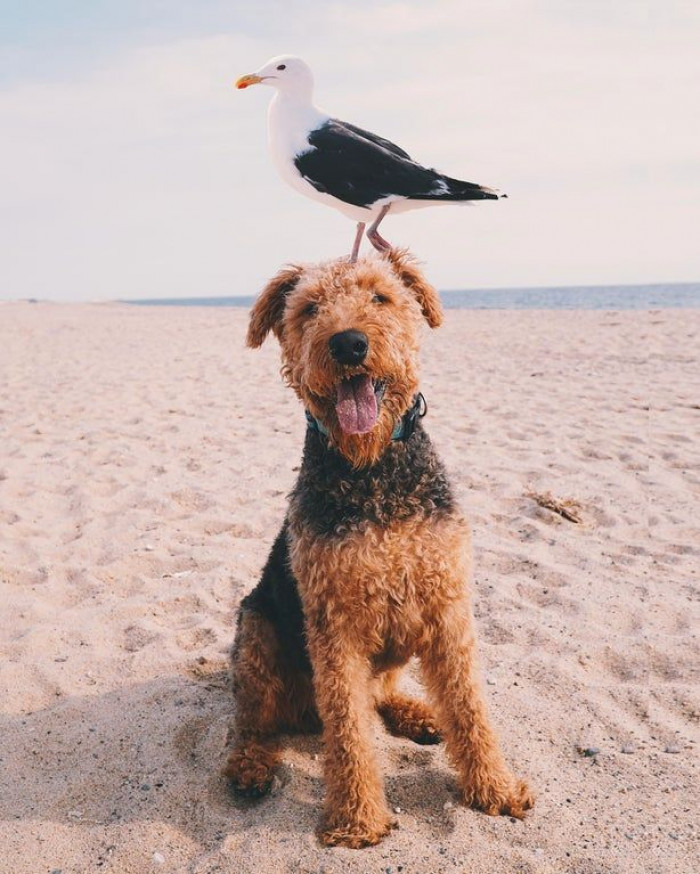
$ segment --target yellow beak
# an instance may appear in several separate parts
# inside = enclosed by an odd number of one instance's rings
[[[257,84],[263,81],[262,78],[256,75],[245,75],[236,80],[235,87],[238,89],[244,89],[252,85]]]

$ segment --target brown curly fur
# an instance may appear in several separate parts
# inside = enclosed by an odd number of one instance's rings
[[[393,250],[386,258],[285,268],[267,285],[252,310],[247,342],[255,348],[271,330],[281,343],[284,376],[311,414],[327,428],[328,437],[309,427],[298,481],[290,499],[288,514],[256,589],[242,602],[231,660],[236,704],[234,747],[226,771],[236,789],[258,795],[269,789],[279,757],[280,731],[313,730],[323,724],[326,797],[321,842],[355,848],[377,843],[394,826],[371,745],[371,723],[377,711],[390,731],[422,744],[443,741],[459,776],[464,802],[488,813],[521,817],[534,802],[527,785],[509,772],[488,719],[478,675],[475,635],[468,597],[469,530],[454,501],[445,471],[419,422],[411,438],[392,442],[392,430],[410,408],[418,388],[418,350],[421,323],[437,328],[442,318],[439,298],[407,254]],[[376,424],[368,434],[346,435],[334,414],[337,381],[362,372],[386,384]],[[329,340],[337,331],[361,330],[369,340],[368,356],[359,367],[340,366],[329,353]],[[413,655],[418,656],[432,709],[397,692],[399,671]]]

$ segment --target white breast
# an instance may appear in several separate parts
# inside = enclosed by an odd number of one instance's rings
[[[297,169],[294,163],[296,156],[309,149],[308,137],[311,132],[329,120],[330,116],[310,103],[300,101],[281,92],[277,92],[270,103],[268,114],[268,143],[272,159],[281,178],[296,190],[314,200],[336,208],[355,221],[367,221],[371,214],[370,210],[347,204],[328,194],[320,192],[304,179]]]

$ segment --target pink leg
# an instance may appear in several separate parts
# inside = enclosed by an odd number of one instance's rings
[[[391,244],[382,237],[378,231],[378,227],[389,211],[391,204],[383,206],[377,218],[367,231],[367,237],[375,248],[381,252],[388,252],[391,248]]]
[[[360,246],[365,226],[365,222],[358,222],[356,234],[350,259],[350,263],[356,263],[359,253]]]

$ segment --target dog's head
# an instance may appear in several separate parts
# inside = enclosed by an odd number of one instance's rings
[[[427,282],[408,253],[393,250],[383,258],[364,258],[354,263],[342,259],[313,266],[291,266],[280,271],[266,286],[251,311],[247,342],[250,347],[259,347],[271,330],[282,345],[283,374],[311,414],[324,425],[335,448],[357,467],[375,462],[389,443],[395,425],[412,404],[418,388],[418,354],[420,326],[426,321],[433,329],[442,322],[442,309],[436,290]]]

